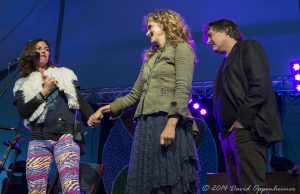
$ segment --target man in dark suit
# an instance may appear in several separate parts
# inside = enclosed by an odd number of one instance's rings
[[[224,55],[224,59],[222,64],[219,69],[215,82],[214,89],[214,113],[220,132],[220,139],[225,159],[227,170],[230,174],[231,186],[231,190],[236,193],[256,193],[257,189],[267,187],[265,179],[266,157],[266,150],[267,146],[282,139],[282,134],[280,121],[277,104],[270,77],[267,57],[262,47],[257,41],[251,40],[243,40],[237,25],[231,21],[226,19],[222,19],[209,23],[204,29],[204,33],[207,38],[207,44],[210,45],[213,51]]]

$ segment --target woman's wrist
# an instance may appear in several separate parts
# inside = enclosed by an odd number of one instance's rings
[[[42,88],[44,89],[41,91],[41,93],[45,99],[49,94],[50,92],[51,91],[46,88]]]
[[[167,123],[173,126],[176,126],[178,122],[179,118],[177,117],[169,117]]]
[[[46,100],[46,97],[41,93],[43,92],[39,92],[37,96],[36,95],[36,99],[40,102],[42,102]]]
[[[104,108],[103,112],[105,113],[110,112],[111,112],[111,108],[110,105],[106,105]]]

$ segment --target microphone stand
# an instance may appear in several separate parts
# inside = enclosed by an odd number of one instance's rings
[[[8,64],[8,67],[5,69],[0,71],[0,81],[1,81],[14,71],[17,69],[19,61],[18,57],[17,59],[10,60]],[[16,73],[8,82],[6,86],[2,89],[0,93],[0,97],[2,97],[10,85],[12,85],[18,76],[18,73]],[[12,65],[10,64],[13,63]]]
[[[0,162],[0,174],[2,171],[6,171],[9,172],[8,178],[5,189],[3,193],[4,194],[6,194],[7,190],[11,180],[12,175],[13,175],[15,163],[18,155],[22,152],[21,151],[18,147],[18,141],[20,140],[21,136],[21,134],[17,134],[14,139],[14,141],[10,142],[4,142],[4,144],[8,146],[8,147],[1,161]],[[8,156],[11,150],[11,149],[15,149],[14,157],[13,160],[12,164],[11,169],[6,169],[4,166],[6,162]]]
[[[7,69],[0,71],[0,81],[4,79],[6,77],[16,69],[18,65],[20,60],[28,62],[30,61],[34,61],[40,58],[40,53],[35,51],[36,52],[31,52],[30,54],[26,56],[21,58],[17,58],[10,61],[9,62]],[[4,88],[0,93],[0,98],[4,94],[9,86],[15,81],[18,76],[18,73],[17,73],[8,81],[7,85]],[[12,63],[13,61],[13,65],[9,65]],[[7,74],[6,72],[7,70]]]
[[[16,73],[8,82],[6,86],[4,86],[4,87],[0,93],[0,97],[2,97],[5,93],[10,85],[12,85],[15,81],[17,77],[18,79],[18,73]]]
[[[17,59],[10,60],[8,64],[7,68],[4,69],[0,71],[0,81],[1,81],[5,78],[16,69],[17,69],[18,64],[19,62],[19,58],[15,58]],[[13,63],[12,65],[10,64]]]
[[[4,79],[6,77],[11,73],[17,69],[19,63],[19,59],[12,59],[14,60],[10,60],[8,64],[7,69],[0,71],[0,81]],[[18,78],[18,73],[16,73],[7,83],[1,91],[0,94],[0,99],[7,90],[7,88],[15,82],[16,78]],[[8,130],[13,131],[15,130],[15,128],[6,126],[4,126],[0,124],[0,129]],[[9,65],[13,62],[15,63],[13,65]],[[1,168],[1,164],[0,163],[0,168]],[[1,169],[0,170],[1,173]]]
[[[13,175],[15,163],[18,156],[21,152],[21,151],[18,147],[18,142],[21,138],[21,134],[17,134],[12,142],[2,142],[8,147],[1,161],[0,162],[0,174],[2,171],[6,171],[9,173],[7,182],[3,194],[6,194],[8,189],[9,183],[10,185],[12,175]],[[6,69],[0,71],[0,82],[4,79],[10,74],[17,69],[19,61],[19,59],[14,59],[9,61],[8,66]],[[6,169],[4,165],[5,165],[8,156],[11,150],[11,149],[15,149],[14,156],[11,167],[11,169]],[[12,85],[18,76],[17,72],[8,82],[5,87],[4,87],[0,93],[0,97],[2,97],[4,93],[5,93],[10,85]],[[15,130],[15,128],[0,125],[0,129],[9,130]],[[13,63],[13,65],[10,64]]]

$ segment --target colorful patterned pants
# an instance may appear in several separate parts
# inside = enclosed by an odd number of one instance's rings
[[[26,175],[29,194],[46,194],[48,176],[50,168],[50,166],[53,161],[53,157],[54,157],[58,170],[63,193],[70,194],[80,194],[79,177],[79,173],[80,151],[79,147],[73,140],[72,135],[68,134],[61,137],[58,141],[46,140],[33,140],[29,142],[28,154],[27,158],[26,167]]]

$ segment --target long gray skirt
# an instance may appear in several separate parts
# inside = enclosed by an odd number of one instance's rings
[[[164,193],[169,194],[184,194],[197,193],[198,178],[197,173],[197,169],[199,166],[197,153],[193,137],[192,126],[192,122],[188,121],[177,124],[174,143],[166,147],[160,145],[160,136],[167,122],[167,114],[163,113],[158,113],[140,117],[138,122],[133,141],[127,181],[126,194],[159,194]]]

